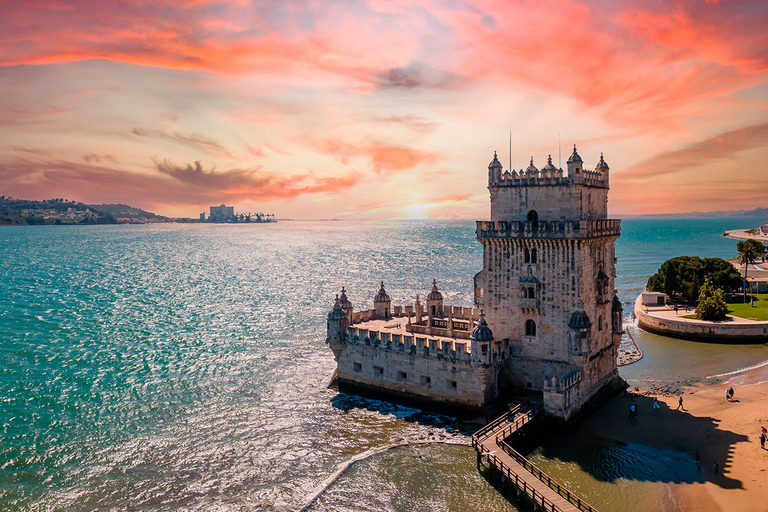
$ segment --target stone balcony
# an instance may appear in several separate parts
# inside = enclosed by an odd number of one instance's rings
[[[521,303],[521,307],[523,308],[534,309],[538,309],[539,305],[539,300],[535,298],[522,298],[520,299]]]
[[[620,236],[621,219],[603,219],[597,220],[563,221],[562,220],[548,221],[544,220],[536,222],[528,221],[476,221],[476,234],[478,239],[491,238],[529,238],[560,239],[582,239],[605,236]]]

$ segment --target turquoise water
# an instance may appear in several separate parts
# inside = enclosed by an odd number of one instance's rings
[[[334,370],[333,357],[324,344],[325,316],[341,286],[346,286],[354,306],[369,306],[382,278],[395,304],[412,300],[436,279],[448,303],[471,305],[471,277],[481,268],[482,252],[474,237],[474,222],[285,222],[257,225],[159,225],[0,227],[0,359],[0,426],[0,510],[297,510],[350,457],[396,442],[465,437],[470,427],[414,410],[338,394],[325,388]],[[722,229],[757,226],[763,219],[686,221],[626,220],[617,247],[619,296],[629,303],[664,259],[680,254],[734,256],[736,242],[721,237]],[[768,359],[761,349],[737,347],[699,357],[706,371],[666,357],[681,346],[666,339],[650,340],[646,351],[645,339],[638,339],[647,356],[621,373],[632,379],[661,378],[672,366],[691,379],[734,370]],[[375,498],[367,486],[338,488],[333,491],[365,508],[386,499],[397,505],[402,497],[397,486],[381,486]],[[412,467],[412,454],[372,459],[382,480],[397,466]],[[472,477],[449,467],[447,477],[425,474],[422,487],[416,475],[408,493],[434,494],[433,479]],[[434,510],[448,510],[451,504],[437,496]],[[434,451],[423,464],[440,459]],[[321,505],[334,508],[328,495]]]

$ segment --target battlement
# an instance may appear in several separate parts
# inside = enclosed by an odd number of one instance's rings
[[[345,341],[349,344],[364,345],[378,349],[427,358],[446,359],[453,361],[471,363],[471,345],[467,338],[446,337],[440,334],[417,333],[405,330],[403,324],[395,319],[388,322],[380,320],[370,322],[364,326],[358,325],[348,327]]]
[[[489,238],[534,238],[557,239],[582,239],[606,236],[620,236],[621,219],[606,219],[604,220],[568,221],[476,221],[476,234],[478,239]]]
[[[527,172],[521,169],[519,173],[515,171],[511,172],[506,171],[498,174],[498,179],[490,181],[489,186],[502,187],[524,187],[547,186],[564,186],[581,185],[590,187],[609,188],[607,177],[602,172],[594,170],[582,170],[579,178],[565,174],[563,170]]]

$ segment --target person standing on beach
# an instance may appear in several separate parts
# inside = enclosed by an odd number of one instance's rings
[[[734,391],[733,387],[730,387],[728,391],[728,393],[731,401],[734,397]]]
[[[678,406],[676,410],[683,409],[681,410],[685,410],[683,406],[683,398],[681,395],[679,398],[679,402]]]
[[[660,405],[657,397],[654,397],[653,409],[660,409]]]
[[[766,434],[761,434],[759,440],[760,438],[760,441],[761,449],[765,449]]]

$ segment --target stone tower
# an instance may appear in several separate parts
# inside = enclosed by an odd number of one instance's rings
[[[615,297],[615,242],[620,234],[620,220],[607,219],[608,165],[601,156],[595,171],[585,169],[575,146],[567,164],[567,175],[550,161],[539,171],[532,160],[526,170],[504,172],[496,154],[488,167],[488,186],[491,204],[490,221],[477,221],[477,237],[483,247],[483,270],[475,276],[475,302],[484,308],[486,318],[496,340],[507,341],[506,375],[511,386],[542,392],[546,412],[567,419],[600,390],[617,379],[617,352],[621,339],[621,304]]]

